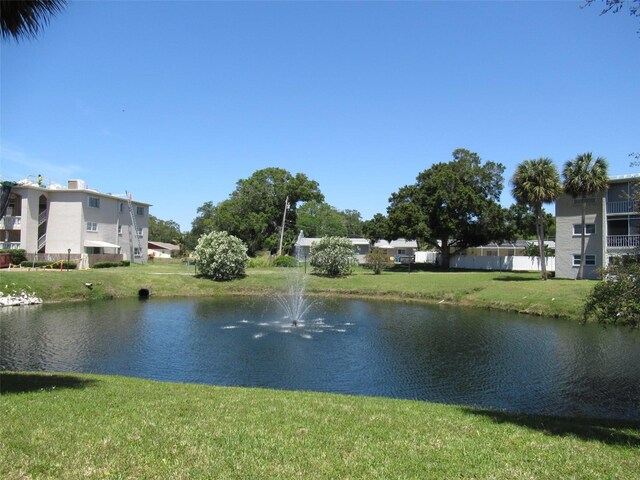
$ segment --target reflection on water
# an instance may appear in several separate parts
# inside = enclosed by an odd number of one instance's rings
[[[25,307],[0,310],[0,370],[25,370],[114,374],[170,381],[292,389],[394,397],[471,405],[530,413],[640,419],[640,335],[623,329],[603,329],[595,325],[582,326],[572,322],[485,311],[354,300],[327,300],[316,303],[296,328],[275,303],[258,298],[216,298],[210,299],[105,301],[83,304]]]

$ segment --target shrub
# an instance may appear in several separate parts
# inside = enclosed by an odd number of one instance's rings
[[[272,266],[273,262],[270,254],[267,250],[267,252],[258,253],[254,258],[250,258],[248,266],[252,268],[267,268]]]
[[[347,275],[351,273],[353,267],[356,262],[356,258],[352,243],[348,238],[342,237],[323,237],[311,246],[311,257],[310,264],[313,268],[313,272],[322,275],[330,276],[334,277]]]
[[[640,263],[621,262],[609,266],[605,273],[604,280],[597,283],[587,298],[584,310],[584,321],[592,317],[596,319],[602,325],[621,325],[639,329],[640,325]]]
[[[126,267],[130,266],[130,261],[128,260],[123,260],[119,262],[120,266]]]
[[[209,278],[220,281],[230,280],[244,276],[246,266],[249,260],[247,253],[247,246],[238,238],[223,231],[221,232],[213,232],[201,236],[198,241],[194,254],[196,261],[196,265],[200,274]]]
[[[298,263],[295,257],[284,255],[285,256],[280,256],[275,259],[273,263],[274,266],[279,267],[297,267]]]
[[[393,265],[388,256],[386,252],[382,249],[378,248],[374,248],[368,253],[365,258],[366,266],[372,269],[375,274],[380,274],[383,268],[387,268]]]
[[[91,267],[94,268],[98,268],[96,269],[105,268],[112,268],[121,266],[120,262],[102,261],[104,262],[97,262]]]
[[[11,253],[11,263],[14,265],[21,265],[26,259],[26,250],[22,249],[0,249],[0,253]]]

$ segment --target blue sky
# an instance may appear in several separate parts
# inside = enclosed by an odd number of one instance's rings
[[[453,149],[466,148],[506,166],[503,205],[512,204],[508,181],[520,160],[548,156],[559,166],[586,150],[608,159],[611,174],[631,173],[629,152],[640,151],[640,22],[626,13],[599,15],[599,5],[580,10],[580,2],[229,2],[71,2],[34,41],[1,42],[1,179],[16,180],[38,174],[64,185],[69,178],[83,178],[91,188],[107,193],[132,192],[134,199],[153,204],[152,215],[179,223],[182,230],[188,230],[200,204],[224,201],[235,188],[236,181],[266,167],[280,167],[318,181],[328,203],[339,209],[359,209],[364,220],[386,210],[389,196],[434,163],[450,161]]]

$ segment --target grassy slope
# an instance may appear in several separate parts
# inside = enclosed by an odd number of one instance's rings
[[[462,305],[580,319],[584,298],[594,285],[594,281],[552,280],[541,282],[537,273],[484,272],[385,272],[381,275],[374,275],[368,270],[358,269],[355,274],[345,278],[334,279],[310,276],[307,283],[307,293],[315,295],[347,295],[384,297],[418,301],[455,303]],[[156,263],[143,266],[135,265],[125,268],[62,272],[11,272],[3,271],[0,289],[8,284],[8,290],[28,287],[45,300],[54,301],[84,300],[102,298],[135,296],[140,288],[149,288],[154,296],[191,296],[225,294],[265,294],[285,289],[287,269],[249,269],[245,278],[229,282],[214,282],[193,276],[193,268],[177,264]],[[94,284],[91,290],[83,286],[87,282]]]
[[[640,468],[640,423],[548,418],[507,414],[423,402],[314,393],[159,383],[136,379],[82,375],[66,376],[2,373],[0,383],[3,394],[0,403],[0,477],[5,478],[472,478],[636,478]]]

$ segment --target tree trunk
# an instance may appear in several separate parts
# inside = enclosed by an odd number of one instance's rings
[[[450,255],[448,242],[448,238],[442,238],[441,241],[441,255],[442,263],[441,267],[444,269],[449,269],[450,261]]]
[[[577,279],[582,280],[584,275],[585,253],[585,245],[586,239],[585,235],[586,221],[586,198],[584,194],[582,197],[581,229],[581,254],[578,275]]]
[[[536,223],[536,227],[538,239],[539,247],[539,257],[541,264],[541,274],[542,280],[546,281],[548,277],[547,275],[544,242],[544,225],[542,215],[542,206],[536,206],[535,209]]]

